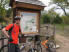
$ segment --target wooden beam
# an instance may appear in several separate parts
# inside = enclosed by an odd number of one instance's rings
[[[20,7],[32,9],[43,10],[45,8],[42,6],[34,5],[32,4],[22,3],[18,3],[17,2],[16,7]]]

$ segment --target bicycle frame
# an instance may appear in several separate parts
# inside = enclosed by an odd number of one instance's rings
[[[46,41],[42,41],[41,44],[46,48],[48,48],[48,46],[46,45],[48,41],[49,40],[44,40]]]

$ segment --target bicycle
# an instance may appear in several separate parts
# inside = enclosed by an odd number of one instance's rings
[[[34,41],[33,44],[34,42],[34,46],[31,46],[32,43],[28,45],[30,45],[30,49],[26,52],[42,52],[42,49],[40,43],[38,45],[38,41],[39,43],[37,36],[39,35],[36,35],[32,36],[34,35],[28,36],[30,35],[26,36],[25,34],[25,37],[30,37],[29,41]],[[27,47],[27,45],[23,46],[26,47],[25,46]],[[23,47],[21,48],[24,49]]]
[[[25,51],[25,52],[42,52],[42,51],[39,51],[39,50],[42,50],[40,49],[40,45],[37,45],[37,48],[35,48],[35,46],[32,45],[32,41],[35,40],[35,36],[26,36],[26,37],[31,37],[31,39],[29,39],[29,42],[27,42],[27,43],[23,44],[20,46],[20,50],[21,52]],[[8,52],[8,44],[7,45],[4,45],[0,48],[0,52]],[[28,51],[25,50],[25,47],[30,46],[30,49]],[[0,38],[0,40],[6,39],[5,37]],[[34,41],[34,45],[35,45],[35,41]],[[37,43],[37,42],[36,43]],[[39,50],[38,50],[39,49]],[[3,51],[4,50],[4,51]]]
[[[41,42],[41,43],[46,49],[46,51],[51,52],[56,52],[56,45],[55,41],[51,38],[53,36],[48,37],[50,36],[46,36],[46,40]]]
[[[53,36],[42,36],[38,35],[31,37],[35,39],[35,43],[34,41],[35,45],[34,43],[35,47],[31,49],[31,47],[28,52],[42,52],[42,44],[46,49],[46,51],[51,52],[56,52],[56,43]],[[47,39],[45,41],[41,41],[40,38],[41,37],[45,37]]]

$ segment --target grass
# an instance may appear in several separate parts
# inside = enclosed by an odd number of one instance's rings
[[[68,27],[69,25],[65,24],[56,24],[56,28],[62,30],[65,28],[63,27]]]
[[[65,36],[69,38],[69,25],[65,24],[56,24],[56,34],[61,34],[59,35]]]

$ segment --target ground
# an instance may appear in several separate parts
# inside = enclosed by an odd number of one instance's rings
[[[60,45],[60,48],[57,49],[57,52],[69,52],[69,39],[68,38],[61,35],[58,35],[57,33],[56,38],[59,42],[60,43],[56,43]]]

